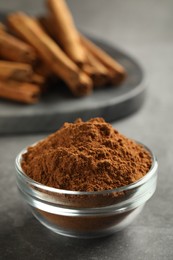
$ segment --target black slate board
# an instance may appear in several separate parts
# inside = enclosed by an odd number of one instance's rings
[[[25,105],[3,100],[0,100],[0,134],[32,133],[41,132],[48,132],[53,131],[60,127],[65,121],[71,122],[80,116],[83,120],[87,120],[92,117],[103,117],[105,120],[110,122],[129,115],[139,109],[143,103],[145,96],[145,88],[143,71],[138,63],[128,55],[122,51],[104,41],[92,38],[91,38],[96,44],[102,48],[125,67],[128,75],[123,84],[119,87],[110,86],[100,89],[94,90],[93,94],[90,96],[82,98],[73,98],[64,84],[60,82],[53,88],[52,92],[43,97],[39,103],[34,105]],[[51,81],[50,84],[54,84]]]

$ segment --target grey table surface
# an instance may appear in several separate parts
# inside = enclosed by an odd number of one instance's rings
[[[98,259],[103,260],[117,259],[167,260],[173,260],[173,192],[172,185],[173,163],[172,159],[173,149],[173,118],[172,114],[173,108],[173,35],[172,31],[173,23],[173,0],[148,0],[144,1],[132,0],[127,1],[123,0],[90,0],[86,1],[70,0],[68,2],[75,17],[76,23],[79,28],[95,36],[104,38],[111,43],[116,44],[139,60],[145,69],[148,86],[148,92],[146,102],[139,111],[129,117],[112,123],[114,127],[124,134],[148,145],[155,153],[159,162],[159,174],[157,190],[155,194],[145,207],[143,211],[133,224],[123,231],[109,237],[90,240],[75,239],[63,237],[50,232],[35,220],[21,199],[16,188],[14,162],[16,154],[24,147],[44,137],[40,134],[34,135],[0,136],[0,259],[61,259],[94,260]],[[36,14],[44,11],[43,1],[25,0],[0,0],[0,11],[5,11],[21,9]]]

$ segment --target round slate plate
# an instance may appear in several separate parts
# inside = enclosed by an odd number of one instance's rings
[[[3,100],[0,100],[0,134],[32,133],[37,132],[47,132],[54,131],[60,127],[65,121],[71,122],[80,116],[83,120],[87,120],[93,117],[103,117],[105,120],[110,122],[126,116],[134,112],[140,108],[145,98],[145,85],[143,81],[143,72],[139,64],[135,60],[125,53],[110,45],[104,41],[92,38],[93,41],[102,48],[125,67],[128,75],[123,84],[119,87],[110,86],[100,89],[94,90],[93,94],[90,96],[82,98],[73,98],[66,87],[61,83],[57,83],[57,86],[53,88],[52,92],[43,97],[39,103],[34,105],[25,105]]]

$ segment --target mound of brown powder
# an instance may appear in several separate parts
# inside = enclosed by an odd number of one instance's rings
[[[80,191],[95,191],[112,189],[132,183],[143,177],[149,170],[151,166],[151,158],[149,153],[140,145],[122,135],[109,124],[105,122],[103,118],[94,118],[86,122],[79,119],[73,123],[66,123],[57,131],[33,147],[29,147],[27,151],[23,156],[22,167],[24,171],[28,176],[36,181],[45,185],[61,189]]]

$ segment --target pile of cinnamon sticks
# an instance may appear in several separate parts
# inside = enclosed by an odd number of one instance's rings
[[[103,87],[109,85],[120,85],[126,76],[125,69],[116,61],[92,42],[80,33],[75,26],[72,16],[64,0],[46,0],[47,10],[47,14],[41,17],[31,17],[22,12],[10,13],[7,17],[6,25],[0,24],[0,98],[8,99],[24,103],[35,103],[39,101],[41,95],[45,90],[45,82],[47,82],[50,76],[54,75],[64,81],[74,96],[83,96],[91,94],[94,88],[99,87]]]

